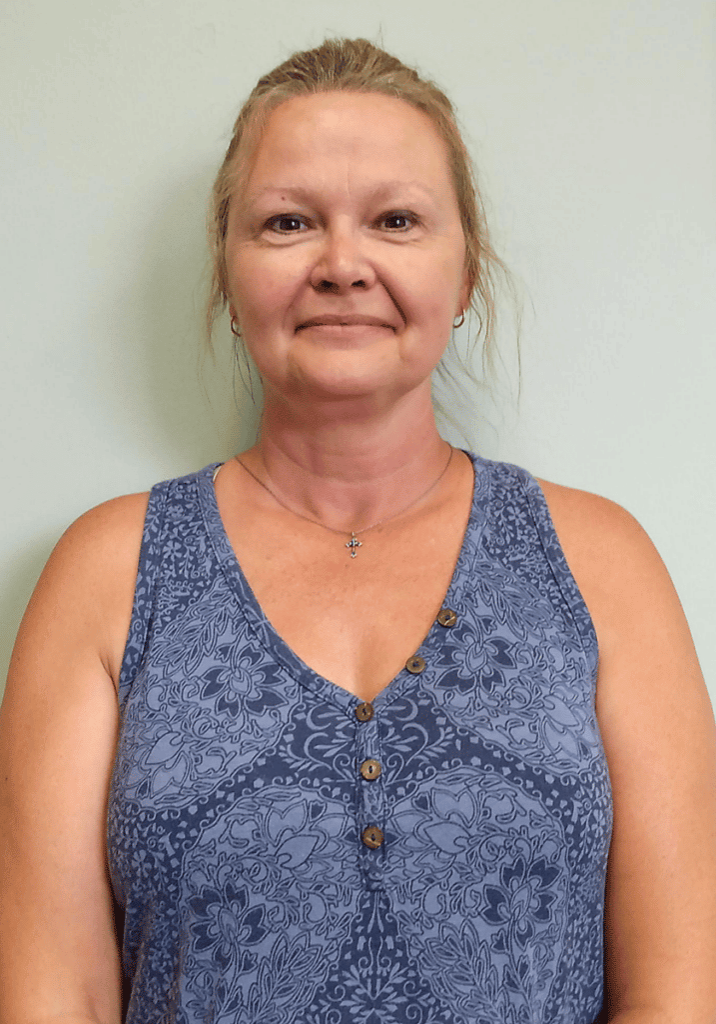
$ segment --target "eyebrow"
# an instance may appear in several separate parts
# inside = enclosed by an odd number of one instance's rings
[[[392,181],[382,182],[367,192],[370,199],[377,200],[386,198],[400,190],[416,190],[421,192],[433,201],[438,199],[437,193],[420,181],[406,181],[398,179]],[[315,189],[308,188],[298,185],[270,185],[251,192],[247,198],[250,203],[267,195],[284,194],[295,200],[311,201],[315,196]]]

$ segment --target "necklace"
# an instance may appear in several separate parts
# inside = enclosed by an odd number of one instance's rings
[[[364,545],[358,538],[358,534],[364,534],[387,522],[391,521],[406,512],[424,498],[435,488],[445,475],[451,463],[455,449],[450,444],[450,453],[446,465],[432,484],[414,500],[397,512],[374,523],[358,531],[353,530],[349,531],[336,529],[292,509],[278,496],[272,488],[258,477],[236,455],[235,458],[239,465],[285,509],[295,515],[305,520],[332,532],[344,535],[350,531],[350,539],[344,546],[349,549],[351,558],[356,558],[358,548]]]

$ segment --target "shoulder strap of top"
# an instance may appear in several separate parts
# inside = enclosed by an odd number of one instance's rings
[[[198,472],[161,482],[151,490],[145,519],[130,627],[119,680],[119,703],[122,710],[147,651],[154,622],[157,616],[163,578],[169,575],[174,586],[187,572],[186,554],[188,550],[193,551],[201,562],[206,546],[202,541],[197,526],[202,520],[197,497],[197,480],[210,475],[218,466],[214,462]],[[190,572],[189,584],[196,581]]]
[[[162,558],[162,537],[169,490],[173,481],[168,480],[154,486],[151,491],[145,518],[129,633],[124,652],[119,682],[119,708],[123,708],[134,678],[140,665],[145,650],[156,590],[156,583]]]
[[[536,479],[525,470],[520,471],[529,505],[542,545],[547,560],[554,578],[581,638],[584,651],[592,668],[596,669],[598,649],[596,632],[588,609],[568,564],[554,526],[544,492]]]
[[[586,662],[592,673],[596,672],[598,653],[597,637],[589,612],[566,560],[554,526],[544,494],[537,480],[526,470],[510,463],[479,459],[491,477],[492,483],[488,497],[491,540],[500,559],[508,561],[516,571],[526,571],[550,599],[571,622],[579,638]]]

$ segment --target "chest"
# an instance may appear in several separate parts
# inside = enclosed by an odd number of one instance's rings
[[[304,522],[294,522],[279,514],[272,523],[230,513],[224,517],[227,534],[246,578],[261,609],[282,640],[313,670],[361,699],[369,701],[388,685],[419,647],[444,604],[462,546],[471,506],[470,488],[463,488],[429,516],[414,517],[410,522],[360,534],[361,546],[352,558],[346,543],[348,538]]]
[[[221,513],[228,537],[257,600],[276,632],[312,667],[366,700],[421,643],[427,669],[419,676],[403,675],[362,719],[352,698],[288,665],[238,577],[210,505],[169,506],[147,641],[136,622],[135,647],[143,656],[126,701],[109,806],[109,858],[113,881],[126,906],[125,961],[137,963],[135,990],[156,999],[152,963],[177,963],[183,973],[166,981],[172,992],[227,993],[225,1018],[273,981],[275,991],[288,994],[297,969],[284,949],[309,950],[328,980],[316,968],[315,991],[354,992],[355,965],[367,949],[377,951],[365,970],[387,962],[393,978],[438,977],[441,997],[433,1014],[420,989],[415,1019],[444,1019],[445,1011],[461,1018],[468,997],[487,1020],[507,1019],[503,996],[537,1014],[548,995],[593,1020],[601,998],[601,915],[610,826],[609,779],[594,716],[594,670],[537,535],[520,542],[529,527],[527,515],[479,520],[479,494],[465,544],[465,503],[391,531],[368,531],[354,560],[344,546],[346,538],[275,519]],[[449,587],[458,615],[451,629],[430,628]],[[191,926],[181,936],[154,912],[157,905],[173,906]],[[464,978],[506,978],[486,1003],[484,985],[466,994]],[[359,1018],[365,1005],[351,1002],[344,1019]],[[377,975],[369,980],[383,1001],[385,982]],[[404,1020],[402,995],[393,1017]],[[208,543],[203,522],[217,535]]]

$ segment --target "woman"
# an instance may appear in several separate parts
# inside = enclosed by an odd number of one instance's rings
[[[713,718],[685,621],[665,570],[639,525],[613,503],[453,449],[438,435],[431,403],[431,374],[470,303],[489,321],[491,252],[449,102],[434,86],[365,41],[334,41],[292,58],[261,81],[243,109],[215,188],[213,313],[224,306],[261,375],[265,399],[259,440],[234,460],[93,509],[68,530],[45,570],[21,628],[2,714],[3,908],[2,1021],[116,1021],[122,1014],[112,895],[125,913],[120,941],[130,1021],[313,1022],[591,1022],[597,1017],[630,1024],[716,1020],[716,761]]]

